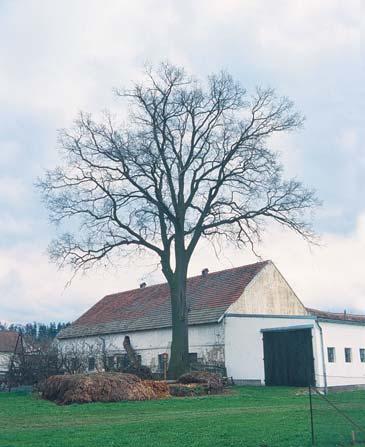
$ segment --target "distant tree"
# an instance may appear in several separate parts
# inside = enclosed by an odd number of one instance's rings
[[[37,334],[37,338],[39,339],[43,339],[48,338],[48,329],[46,325],[44,324],[39,324],[37,330],[38,328]]]
[[[59,323],[52,322],[48,324],[42,323],[26,323],[25,325],[15,324],[9,324],[8,329],[13,331],[20,332],[25,336],[34,339],[32,340],[40,341],[48,339],[54,339],[58,333],[64,328],[70,325],[70,323],[58,322]],[[0,328],[1,331],[1,325]]]
[[[255,247],[267,221],[276,221],[310,240],[313,236],[309,223],[308,211],[317,204],[314,194],[296,180],[284,180],[278,156],[270,147],[270,136],[298,129],[304,120],[287,98],[277,97],[273,90],[258,88],[250,97],[243,87],[225,72],[210,76],[205,84],[187,75],[184,70],[169,64],[161,64],[157,71],[147,69],[144,82],[135,84],[130,91],[117,91],[118,96],[129,101],[130,113],[125,125],[120,125],[108,114],[98,123],[90,115],[81,113],[73,129],[61,131],[60,142],[64,157],[64,165],[48,172],[39,184],[52,221],[57,223],[71,218],[80,228],[66,233],[52,243],[50,249],[51,259],[61,265],[70,264],[74,270],[88,269],[101,261],[110,261],[113,253],[128,255],[148,249],[157,256],[170,289],[172,313],[172,340],[169,374],[172,378],[186,371],[189,365],[188,346],[188,308],[186,300],[186,282],[189,263],[200,240],[206,238],[213,241],[223,238],[239,247]]]
[[[9,370],[6,375],[5,380],[9,389],[21,385],[34,385],[39,384],[45,379],[51,375],[63,373],[65,370],[63,366],[63,357],[59,355],[57,347],[48,337],[41,340],[36,340],[32,337],[23,335],[17,354],[15,353],[11,362]]]

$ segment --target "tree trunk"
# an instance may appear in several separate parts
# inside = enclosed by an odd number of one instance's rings
[[[187,265],[179,265],[175,271],[173,283],[170,286],[171,301],[172,317],[172,337],[171,352],[168,373],[169,379],[176,379],[182,374],[188,371],[189,367],[189,351],[188,328],[188,311],[186,301],[186,291],[187,269]]]

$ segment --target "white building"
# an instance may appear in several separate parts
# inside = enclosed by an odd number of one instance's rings
[[[11,361],[16,359],[21,347],[20,336],[17,332],[4,330],[0,332],[0,383],[2,382],[10,368]]]
[[[213,273],[203,271],[202,275],[188,279],[187,294],[189,309],[189,346],[192,358],[202,363],[226,366],[228,376],[233,377],[236,383],[264,385],[292,385],[303,386],[311,383],[320,387],[365,384],[365,316],[324,312],[305,308],[271,260]],[[167,284],[160,284],[106,296],[77,320],[58,335],[61,348],[71,352],[77,345],[90,355],[89,370],[97,365],[93,347],[101,344],[106,348],[111,363],[124,358],[123,339],[128,335],[134,348],[141,357],[142,362],[154,371],[160,370],[162,354],[169,353],[171,342],[171,307]]]

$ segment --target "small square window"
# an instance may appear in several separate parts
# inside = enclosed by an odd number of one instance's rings
[[[95,369],[95,359],[94,357],[90,357],[88,360],[88,371],[94,371]]]
[[[159,354],[158,357],[159,370],[160,372],[164,372],[166,368],[167,371],[168,363],[168,354],[166,353],[161,353],[163,354]]]
[[[333,347],[328,347],[327,350],[328,358],[328,362],[330,363],[334,363],[335,361],[335,348]]]
[[[344,349],[345,355],[345,362],[347,363],[351,363],[352,361],[352,349],[350,348],[346,348]]]
[[[107,368],[110,372],[111,371],[114,369],[115,365],[115,357],[113,356],[109,356],[107,359]]]
[[[72,359],[71,357],[71,369],[74,374],[77,371],[78,367],[78,365],[77,358],[73,357]]]
[[[197,353],[189,353],[189,363],[196,363],[198,362]]]
[[[360,351],[360,361],[363,363],[365,363],[365,348],[360,348],[359,353]]]
[[[127,367],[129,363],[128,356],[127,354],[116,355],[116,368],[118,371],[122,371]]]

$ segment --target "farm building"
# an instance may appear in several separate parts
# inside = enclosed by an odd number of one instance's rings
[[[212,273],[204,269],[201,275],[189,278],[187,286],[187,297],[189,309],[189,348],[192,361],[197,363],[225,367],[228,375],[234,379],[236,383],[264,385],[292,385],[301,386],[311,383],[319,387],[365,384],[365,316],[324,312],[306,308],[271,261],[265,261]],[[164,283],[147,287],[143,283],[140,288],[106,296],[71,325],[59,333],[58,338],[62,351],[73,353],[78,346],[88,357],[87,366],[90,371],[98,367],[98,355],[95,346],[103,346],[111,364],[123,363],[125,354],[123,343],[124,337],[128,335],[131,343],[143,363],[158,373],[163,367],[163,359],[168,356],[171,342],[171,309],[168,286]]]
[[[19,353],[21,348],[20,342],[20,336],[17,332],[13,331],[4,330],[0,332],[0,382],[4,379],[6,374],[9,370],[12,359]]]

